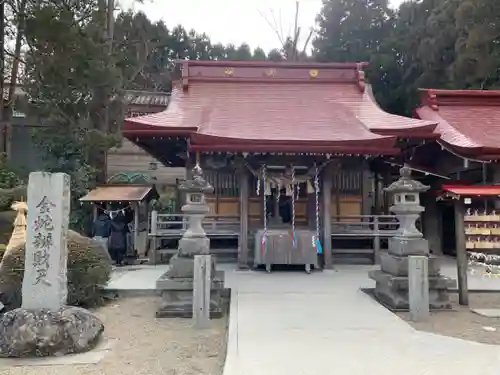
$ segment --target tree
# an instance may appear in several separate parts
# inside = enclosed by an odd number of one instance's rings
[[[424,0],[417,2],[404,2],[397,11],[389,11],[386,0],[364,1],[344,0],[338,1],[331,0],[325,1],[322,11],[318,17],[319,28],[317,38],[313,41],[315,58],[320,61],[333,61],[348,62],[369,61],[367,75],[379,104],[388,112],[411,116],[411,111],[417,104],[417,87],[432,87],[441,88],[454,87],[453,81],[450,77],[450,69],[456,57],[455,46],[456,36],[455,13],[461,0]]]
[[[317,18],[318,27],[317,34],[313,42],[315,58],[320,61],[354,62],[359,61],[369,61],[372,54],[377,53],[383,40],[388,36],[391,29],[392,13],[388,5],[388,0],[324,0],[322,9]]]
[[[271,10],[272,21],[261,12],[261,15],[276,35],[281,46],[281,49],[273,49],[268,56],[269,60],[276,62],[284,60],[293,61],[303,61],[308,60],[307,51],[310,42],[313,35],[313,29],[311,29],[303,45],[302,49],[300,49],[299,44],[300,38],[302,34],[302,30],[298,23],[299,13],[299,1],[295,1],[295,18],[292,32],[293,33],[285,36],[282,32],[280,25],[277,21],[274,12]]]
[[[422,87],[445,88],[453,88],[454,84],[450,78],[450,68],[455,58],[455,48],[456,30],[454,24],[454,14],[457,8],[458,1],[451,0],[425,0],[418,3],[411,2],[402,4],[393,19],[393,26],[390,34],[381,44],[379,51],[372,55],[368,73],[376,97],[380,105],[386,110],[392,113],[411,116],[413,108],[418,104],[417,89]]]
[[[460,88],[473,88],[477,89],[500,88],[500,25],[498,21],[500,14],[500,2],[485,0],[464,0],[459,3],[456,13],[456,24],[458,36],[455,45],[457,56],[451,70],[452,78]]]
[[[253,57],[251,57],[255,60],[259,60],[263,61],[267,59],[266,53],[265,52],[262,48],[258,47],[256,48],[255,48],[253,52]]]
[[[29,100],[28,113],[49,125],[39,129],[34,135],[34,140],[41,151],[46,170],[50,172],[64,172],[71,175],[73,207],[79,207],[78,199],[95,185],[99,166],[96,162],[96,155],[101,155],[117,142],[115,137],[110,136],[109,132],[117,129],[123,120],[121,100],[107,100],[120,97],[122,77],[121,73],[116,67],[113,55],[109,53],[109,41],[103,38],[102,24],[96,16],[99,4],[95,0],[77,1],[69,9],[64,1],[40,1],[29,4],[26,10],[24,31],[27,45],[24,86]],[[82,230],[82,219],[91,217],[87,212],[72,210],[71,220],[72,226]],[[103,114],[109,111],[109,117],[103,118]],[[103,126],[105,120],[110,121]]]
[[[279,62],[284,60],[285,59],[282,52],[278,49],[272,49],[268,54],[267,59],[274,62]]]
[[[122,86],[126,89],[134,90],[171,91],[171,81],[169,72],[172,67],[172,50],[170,46],[175,40],[163,22],[152,23],[145,14],[141,12],[135,13],[129,11],[118,14],[115,24],[114,37],[114,52],[117,66],[123,73],[123,81]]]
[[[246,61],[251,60],[253,59],[252,52],[248,44],[244,43],[243,43],[236,49],[234,57],[234,60],[241,61]]]

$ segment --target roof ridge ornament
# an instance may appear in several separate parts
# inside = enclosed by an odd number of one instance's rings
[[[438,100],[436,93],[432,90],[430,89],[427,91],[428,95],[428,104],[431,109],[435,111],[439,111]]]
[[[189,82],[188,78],[189,74],[189,70],[188,61],[183,61],[181,69],[181,83],[183,91],[187,91],[189,86]]]
[[[365,74],[363,70],[363,64],[361,63],[357,63],[357,81],[358,79],[357,86],[361,93],[363,93],[365,92],[366,84]]]
[[[226,77],[230,77],[234,76],[234,68],[230,67],[226,67],[225,69],[224,67],[224,74]]]

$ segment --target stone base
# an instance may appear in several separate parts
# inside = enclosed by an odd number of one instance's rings
[[[186,257],[193,257],[196,255],[209,254],[210,244],[210,240],[206,236],[200,237],[189,237],[185,236],[179,240],[178,249],[179,253]]]
[[[179,318],[192,318],[193,304],[193,278],[170,278],[168,272],[157,280],[156,286],[156,290],[160,292],[162,300],[159,308],[155,317],[162,318],[174,317]],[[210,318],[219,318],[223,316],[223,312],[222,293],[224,289],[224,271],[213,271],[212,275],[215,275],[212,280],[211,287]]]
[[[407,276],[395,276],[381,270],[375,270],[369,272],[369,277],[376,281],[375,296],[379,301],[391,309],[409,311],[409,280]],[[450,309],[451,305],[449,298],[448,289],[456,287],[456,281],[440,275],[429,276],[429,304],[430,309],[435,310]]]
[[[170,268],[164,276],[173,279],[192,279],[194,276],[194,257],[176,254],[171,258],[169,262]],[[215,260],[213,256],[211,258],[211,274],[214,275],[216,271],[215,270]]]
[[[404,257],[405,256],[415,255],[420,256],[429,254],[429,245],[427,240],[423,238],[405,238],[396,236],[388,239],[388,252],[391,254]]]
[[[401,257],[387,252],[380,252],[380,260],[381,270],[392,275],[397,276],[408,276],[408,263],[409,258],[405,256]],[[428,261],[428,276],[439,276],[440,270],[439,258],[433,256],[429,256]]]
[[[32,357],[59,356],[67,354],[86,352],[94,348],[104,330],[104,325],[100,320],[87,310],[77,307],[67,306],[56,311],[42,310],[29,310],[18,308],[4,314],[0,319],[0,357]]]

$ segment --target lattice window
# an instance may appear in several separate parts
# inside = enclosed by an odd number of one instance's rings
[[[148,114],[150,114],[146,112],[134,111],[129,111],[128,113],[128,117],[136,117],[143,116]]]
[[[214,187],[214,194],[220,197],[239,197],[239,182],[238,175],[234,171],[212,170],[205,170],[204,173],[205,177],[210,184]]]
[[[358,171],[352,171],[354,172],[346,171],[339,171],[333,175],[332,190],[339,193],[350,194],[360,194],[362,189],[362,173]]]

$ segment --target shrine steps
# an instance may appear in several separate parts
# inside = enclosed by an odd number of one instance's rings
[[[343,249],[333,248],[332,253],[333,264],[352,264],[369,265],[374,264],[374,257],[375,253],[373,249]]]
[[[238,251],[236,248],[210,248],[210,254],[215,256],[217,263],[237,263]],[[160,263],[165,264],[169,261],[172,256],[176,254],[177,249],[157,249],[157,256]]]
[[[334,264],[343,264],[366,265],[374,264],[374,249],[340,249],[336,248],[332,250],[332,258]],[[210,254],[215,256],[217,263],[232,264],[236,264],[238,259],[238,252],[237,248],[210,248]],[[159,249],[157,252],[157,258],[160,264],[167,264],[169,260],[177,251],[177,249]],[[249,264],[253,264],[252,253],[250,253]]]

